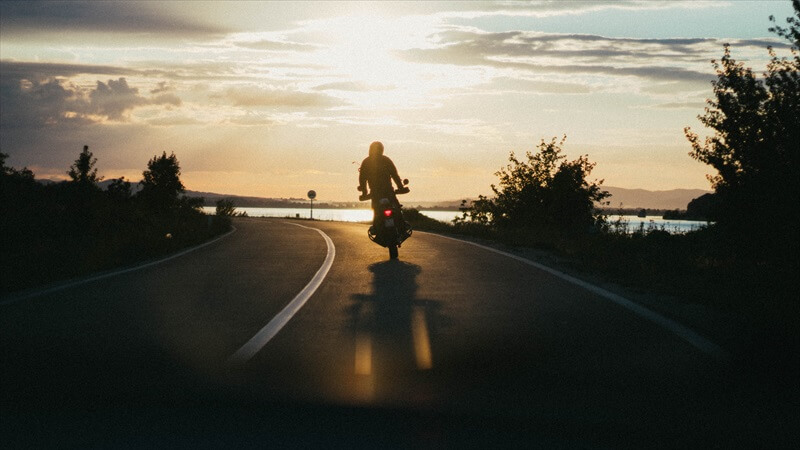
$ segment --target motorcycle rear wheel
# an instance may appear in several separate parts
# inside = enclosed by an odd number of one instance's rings
[[[398,250],[397,246],[393,245],[388,247],[389,249],[390,260],[391,259],[397,259],[398,257]]]

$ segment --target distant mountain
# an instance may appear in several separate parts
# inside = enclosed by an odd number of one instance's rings
[[[631,189],[608,186],[600,186],[611,194],[609,208],[618,209],[621,203],[623,209],[686,210],[689,202],[694,199],[711,192],[698,189],[678,189],[659,191],[652,191],[641,189]],[[415,203],[425,208],[442,209],[458,209],[462,200],[453,200],[451,201],[427,202],[419,202]]]
[[[117,179],[112,178],[110,179],[106,179],[96,184],[103,190],[107,190],[111,183]],[[131,192],[134,194],[141,190],[141,186],[138,181],[134,182],[129,180],[125,180],[130,182],[131,186]]]
[[[712,191],[697,189],[678,189],[658,191],[602,186],[602,188],[612,194],[609,207],[613,209],[621,207],[627,209],[686,210],[688,202]],[[185,194],[190,197],[204,197],[206,205],[213,206],[217,200],[223,198],[232,199],[237,206],[244,207],[290,207],[307,204],[308,199],[302,198],[268,198],[193,191],[187,190]],[[415,202],[404,206],[411,207],[419,207],[427,209],[457,209],[461,203],[461,199],[446,201],[425,201]],[[362,207],[366,204],[338,202],[319,203],[319,207]],[[141,188],[138,182],[131,182],[131,187],[134,194]],[[98,184],[102,189],[106,189],[112,180],[105,180]],[[38,180],[46,183],[54,181],[46,180]]]
[[[606,186],[602,188],[613,195],[606,200],[610,201],[609,207],[614,208],[619,208],[621,203],[622,208],[633,208],[671,210],[676,209],[685,210],[690,201],[703,195],[712,192],[710,191],[697,189],[678,189],[659,191],[652,191],[641,189],[631,189]]]
[[[609,199],[611,208],[619,208],[621,204],[624,209],[686,210],[687,206],[690,201],[712,191],[696,189],[679,189],[659,191],[652,191],[641,189],[632,189],[604,186],[603,188],[613,195]],[[191,191],[187,190],[186,195],[192,197],[204,197],[207,205],[212,205],[220,198],[231,198],[237,206],[246,207],[288,207],[308,203],[307,199],[301,198],[281,199],[241,196]],[[456,210],[461,204],[461,199],[448,201],[429,201],[409,202],[404,206],[428,209],[451,209]],[[363,207],[363,204],[336,202],[326,204],[320,202],[319,207]]]

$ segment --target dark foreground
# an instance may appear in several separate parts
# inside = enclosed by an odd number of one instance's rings
[[[401,261],[388,262],[384,250],[367,241],[364,225],[300,222],[323,230],[336,245],[336,260],[321,286],[291,321],[255,356],[242,365],[229,364],[229,358],[281,310],[309,282],[326,257],[325,241],[317,232],[276,220],[239,220],[236,233],[212,245],[160,265],[0,306],[2,433],[5,447],[310,447],[519,447],[562,448],[677,447],[792,447],[798,442],[796,427],[800,414],[796,373],[776,369],[761,357],[721,359],[697,349],[675,334],[577,286],[509,258],[465,244],[422,233],[415,234],[401,250]]]

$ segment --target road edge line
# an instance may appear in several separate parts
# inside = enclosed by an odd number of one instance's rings
[[[212,244],[231,235],[237,230],[234,225],[230,231],[211,240],[192,247],[158,260],[148,262],[138,265],[99,274],[75,280],[63,282],[54,286],[44,288],[30,292],[13,295],[6,299],[0,300],[0,306],[4,306],[32,298],[53,293],[65,289],[96,281],[140,270],[149,267],[154,266],[185,255],[194,251]]]
[[[326,243],[327,253],[322,265],[309,282],[292,300],[259,331],[229,358],[228,363],[235,365],[243,365],[248,361],[266,345],[289,321],[305,304],[316,291],[329,272],[335,258],[335,246],[329,236],[319,229],[290,222],[284,222],[292,225],[316,231],[322,236]]]
[[[587,290],[604,298],[624,308],[641,317],[650,321],[671,332],[686,342],[703,352],[720,360],[728,360],[731,356],[722,347],[697,333],[686,326],[672,319],[663,316],[639,304],[620,295],[529,259],[494,248],[466,240],[428,232],[420,232],[427,234],[467,244],[505,256],[534,267]]]

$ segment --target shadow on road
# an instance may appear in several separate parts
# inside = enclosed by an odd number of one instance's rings
[[[349,326],[353,334],[355,355],[353,369],[356,376],[361,378],[363,400],[373,400],[407,394],[413,396],[422,394],[411,386],[414,375],[433,369],[436,364],[436,340],[437,330],[447,323],[441,312],[441,303],[433,300],[421,299],[417,296],[418,285],[416,279],[422,271],[420,266],[403,261],[391,260],[370,265],[369,270],[373,275],[372,294],[356,294],[351,296],[353,303],[346,309],[349,316]]]

